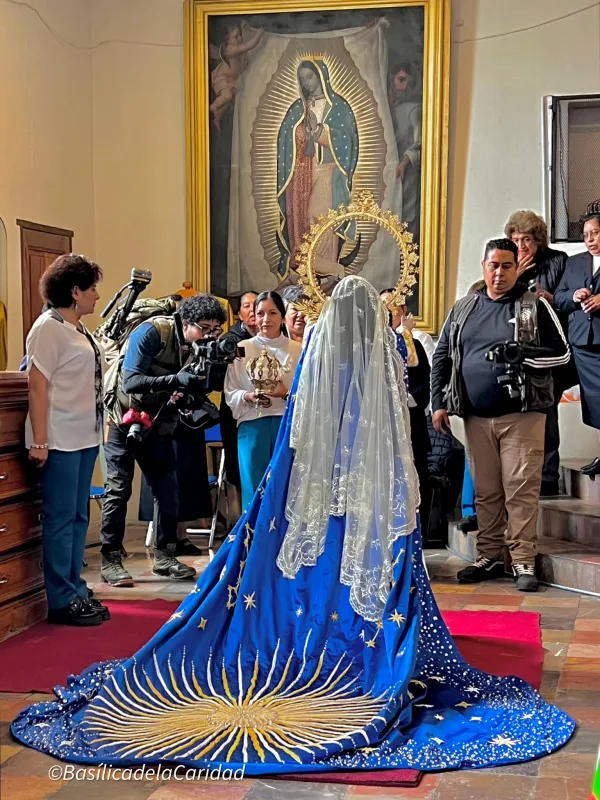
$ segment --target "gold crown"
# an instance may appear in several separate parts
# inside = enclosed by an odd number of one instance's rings
[[[386,303],[390,310],[396,310],[405,303],[407,297],[412,294],[412,287],[417,283],[418,261],[417,245],[413,243],[413,237],[406,227],[391,211],[382,211],[378,205],[372,192],[363,190],[357,194],[347,206],[341,206],[328,212],[311,225],[309,232],[305,234],[296,257],[297,270],[300,284],[303,290],[303,296],[292,304],[304,313],[309,320],[313,321],[318,318],[326,298],[320,287],[314,268],[314,261],[321,238],[330,230],[337,227],[343,222],[357,220],[372,222],[385,229],[394,239],[399,249],[400,267],[399,279]]]
[[[270,392],[276,389],[283,373],[289,371],[288,367],[281,364],[277,358],[269,354],[267,350],[263,349],[259,355],[249,361],[247,365],[246,370],[256,392]]]

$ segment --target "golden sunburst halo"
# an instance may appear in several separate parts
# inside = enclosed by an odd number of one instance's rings
[[[310,631],[306,638],[302,659],[296,658],[293,650],[279,670],[282,675],[276,680],[280,642],[276,645],[268,672],[263,680],[257,651],[251,675],[244,676],[242,651],[238,652],[236,688],[224,662],[220,670],[213,665],[212,652],[208,659],[204,681],[198,679],[193,663],[187,664],[184,650],[177,676],[169,657],[165,676],[154,653],[153,662],[156,679],[152,679],[144,667],[135,662],[127,671],[115,674],[91,704],[82,722],[86,736],[99,751],[110,751],[120,758],[220,761],[242,763],[252,761],[303,762],[327,745],[339,745],[349,737],[358,742],[361,735],[366,746],[372,743],[365,730],[386,705],[388,692],[376,697],[370,692],[360,695],[357,683],[362,673],[351,675],[352,662],[344,653],[325,676],[323,670],[327,647],[323,649],[312,670],[307,670]],[[293,662],[300,662],[293,677]]]
[[[314,264],[320,241],[331,229],[336,228],[345,221],[357,220],[367,221],[385,230],[392,236],[399,250],[400,273],[398,281],[386,303],[389,309],[393,311],[403,305],[417,282],[418,262],[417,247],[405,223],[400,222],[399,218],[389,210],[381,211],[372,192],[364,191],[353,196],[349,204],[331,210],[311,226],[309,232],[305,235],[296,258],[299,283],[303,289],[303,297],[292,304],[303,312],[308,319],[313,321],[318,318],[326,298],[320,287]]]

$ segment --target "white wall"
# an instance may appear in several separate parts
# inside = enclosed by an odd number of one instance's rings
[[[600,92],[600,5],[549,24],[541,23],[574,12],[590,3],[579,0],[452,0],[452,25],[447,273],[447,305],[478,279],[483,246],[487,239],[501,234],[509,214],[520,207],[544,212],[542,99],[545,95]],[[518,28],[533,28],[522,32],[499,36]]]
[[[0,0],[0,201],[0,215],[6,226],[6,284],[0,290],[8,311],[9,368],[16,368],[22,355],[20,233],[15,221],[19,218],[75,230],[74,246],[79,251],[94,255],[94,217],[93,213],[91,60],[89,52],[57,40],[31,9]],[[89,0],[28,0],[40,12],[54,33],[83,48],[89,47],[91,33]]]
[[[184,70],[183,61],[183,0],[91,0],[93,12],[93,125],[96,255],[106,273],[101,295],[107,298],[126,281],[133,266],[153,271],[152,297],[174,292],[182,286],[186,270],[186,221]]]

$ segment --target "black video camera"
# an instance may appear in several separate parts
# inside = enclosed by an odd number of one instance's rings
[[[205,339],[194,342],[191,346],[191,352],[183,369],[200,378],[199,385],[200,392],[219,392],[223,390],[226,371],[229,364],[233,362],[236,358],[244,356],[244,349],[237,346],[236,342],[230,338],[222,339]],[[197,407],[192,411],[181,411],[182,420],[189,423],[192,428],[205,428],[215,424],[221,419],[217,408],[208,397],[196,396],[193,404]],[[175,317],[178,330],[182,322],[176,312]],[[184,399],[183,406],[187,405]]]
[[[511,399],[523,399],[525,390],[525,378],[523,368],[524,357],[525,358],[523,349],[520,344],[514,341],[508,341],[497,345],[485,354],[486,360],[505,365],[506,366],[505,373],[497,377],[497,383],[501,386],[505,386]]]
[[[148,286],[152,279],[152,274],[150,271],[138,270],[134,268],[131,272],[131,276],[130,281],[121,288],[115,295],[101,314],[102,319],[107,317],[115,306],[125,291],[130,290],[123,305],[119,308],[110,321],[104,335],[108,339],[115,341],[119,339],[126,325],[128,316],[132,310],[134,304],[144,289]]]
[[[236,342],[228,337],[224,339],[205,339],[194,342],[191,346],[191,352],[184,369],[199,377],[204,379],[202,388],[208,391],[222,391],[223,389],[225,375],[228,365],[238,358],[244,356],[244,349],[237,346]]]

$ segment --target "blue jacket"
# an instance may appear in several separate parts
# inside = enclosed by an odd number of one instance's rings
[[[554,295],[555,309],[569,314],[568,336],[570,344],[579,347],[585,347],[591,345],[600,346],[600,311],[589,315],[581,309],[581,305],[573,300],[573,295],[578,289],[587,288],[594,294],[600,293],[600,275],[592,277],[593,262],[592,255],[588,252],[569,257],[562,279]]]

